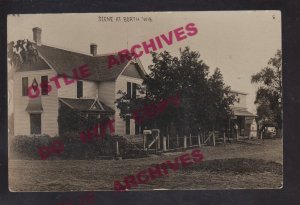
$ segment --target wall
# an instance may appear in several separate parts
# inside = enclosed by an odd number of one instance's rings
[[[30,71],[22,72],[16,72],[14,76],[14,94],[13,92],[14,98],[14,135],[30,135],[30,119],[29,114],[26,110],[27,105],[31,99],[27,96],[22,96],[22,77],[28,77],[28,83],[30,87],[35,77],[39,85],[41,82],[41,76],[48,75],[48,79],[49,79],[57,74],[54,71],[49,69],[49,70]],[[43,107],[43,111],[41,115],[41,133],[51,135],[49,136],[54,136],[58,134],[58,126],[57,122],[58,114],[58,107],[57,90],[54,83],[51,82],[52,89],[48,96],[41,96],[41,102]]]
[[[115,93],[115,81],[109,81],[105,82],[100,82],[98,85],[98,95],[101,102],[102,102],[113,109],[114,109]]]
[[[120,90],[127,92],[127,82],[130,82],[138,84],[142,84],[143,80],[141,78],[137,78],[121,75],[119,77],[116,82],[115,95],[115,99],[119,98],[122,95],[118,94],[119,89]],[[126,132],[126,124],[124,120],[120,118],[119,114],[120,112],[115,105],[116,114],[115,115],[115,124],[116,134],[124,135]],[[135,123],[134,119],[131,119],[130,122],[130,134],[133,135],[135,134]],[[138,93],[137,94],[138,96]]]
[[[246,100],[247,94],[245,94],[237,93],[237,99],[239,99],[239,102],[235,102],[233,106],[236,107],[247,108],[247,104]]]
[[[67,85],[66,86],[63,79],[60,80],[61,84],[61,88],[58,91],[58,96],[64,98],[77,98],[77,81],[74,82],[74,83]],[[98,89],[97,84],[96,82],[83,80],[83,97],[81,98],[90,98],[94,99],[96,97],[97,89]]]

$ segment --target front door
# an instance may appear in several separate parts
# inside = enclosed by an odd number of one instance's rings
[[[30,120],[31,134],[41,134],[41,114],[30,114]]]

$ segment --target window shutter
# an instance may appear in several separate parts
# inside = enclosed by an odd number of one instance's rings
[[[48,95],[48,76],[41,76],[41,83],[42,95]]]
[[[127,94],[128,98],[131,98],[132,97],[131,92],[131,83],[129,82],[127,82]]]
[[[136,99],[136,93],[137,85],[138,84],[134,83],[132,85],[132,98],[135,99]]]
[[[79,98],[83,97],[83,81],[77,81],[77,98]]]
[[[22,80],[22,96],[28,96],[28,77],[23,77]]]

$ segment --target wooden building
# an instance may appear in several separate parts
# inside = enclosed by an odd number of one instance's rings
[[[113,54],[105,55],[97,55],[97,44],[90,44],[91,53],[87,54],[66,50],[42,44],[41,28],[34,28],[32,45],[37,51],[38,57],[32,62],[26,62],[20,65],[16,70],[14,77],[14,135],[47,134],[51,136],[58,135],[59,127],[58,121],[59,107],[63,104],[79,112],[85,112],[93,115],[97,114],[100,118],[108,115],[110,119],[115,119],[115,134],[135,134],[135,123],[133,119],[125,121],[119,117],[119,111],[114,102],[119,96],[118,91],[121,90],[130,93],[132,96],[139,95],[136,90],[136,85],[141,84],[146,73],[139,59],[135,58],[108,69],[108,56]],[[91,75],[86,78],[77,80],[73,83],[67,85],[60,83],[61,88],[56,88],[55,83],[49,80],[53,77],[65,75],[72,81],[72,69],[88,64],[88,69]],[[52,88],[51,92],[44,92],[35,98],[28,97],[28,87],[40,85],[44,81],[49,81]]]

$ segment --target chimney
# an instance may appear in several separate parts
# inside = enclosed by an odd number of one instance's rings
[[[35,43],[39,46],[41,45],[41,32],[42,32],[41,28],[37,27],[36,27],[32,29],[33,31],[33,39]]]
[[[97,54],[97,44],[92,43],[91,45],[90,43],[90,54],[92,54],[94,56],[98,55]]]

